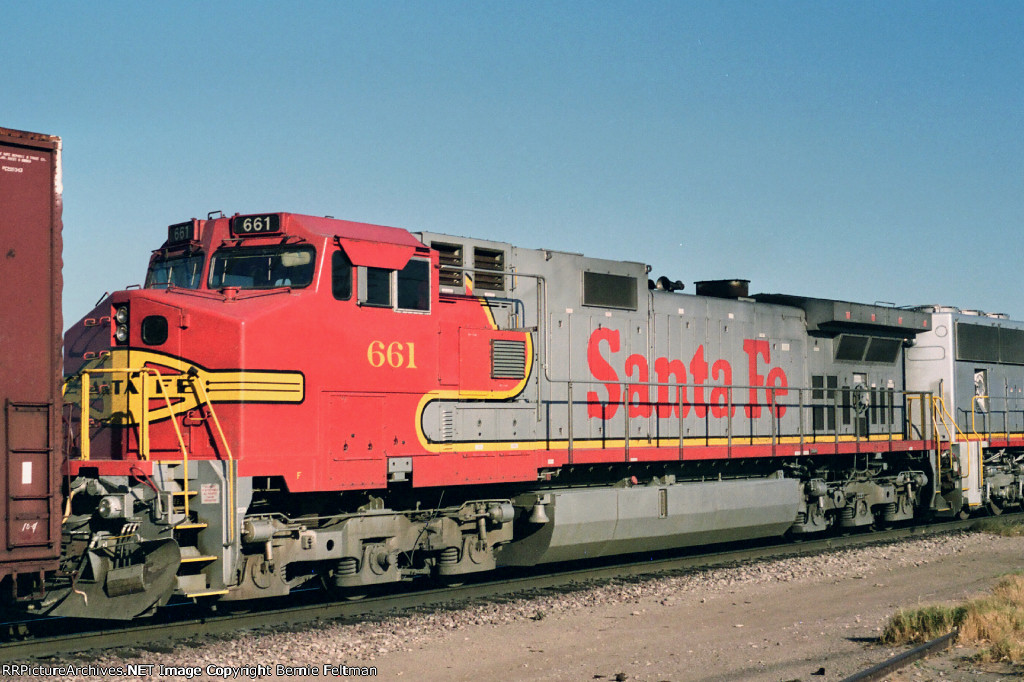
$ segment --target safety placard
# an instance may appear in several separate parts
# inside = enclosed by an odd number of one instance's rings
[[[215,483],[207,483],[200,486],[200,502],[204,504],[219,504],[220,500],[220,486]]]

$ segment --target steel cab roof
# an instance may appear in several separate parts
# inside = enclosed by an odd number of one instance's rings
[[[400,228],[293,213],[253,214],[258,216],[275,215],[280,216],[280,234],[310,237],[317,237],[335,241],[343,248],[353,264],[359,266],[372,266],[396,269],[404,267],[416,250],[425,250],[424,245],[407,230]],[[231,217],[232,225],[251,217],[247,215],[236,215]]]

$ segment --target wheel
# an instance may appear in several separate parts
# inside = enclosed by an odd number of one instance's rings
[[[971,516],[971,512],[967,506],[961,508],[958,514],[959,520],[967,520]]]

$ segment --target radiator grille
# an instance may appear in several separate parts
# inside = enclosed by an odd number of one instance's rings
[[[452,410],[448,409],[443,409],[441,415],[441,437],[443,441],[448,442],[452,441],[454,438],[454,433],[455,429],[454,424],[454,415]]]
[[[521,379],[525,377],[526,360],[525,353],[525,342],[509,340],[492,340],[491,344],[492,378]]]

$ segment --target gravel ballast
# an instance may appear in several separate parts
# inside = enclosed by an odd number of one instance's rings
[[[686,575],[617,582],[569,593],[550,594],[386,618],[364,624],[314,623],[283,631],[239,633],[235,638],[160,646],[33,662],[37,665],[88,665],[106,668],[135,664],[153,664],[153,679],[219,679],[235,670],[243,680],[268,671],[267,679],[300,679],[313,670],[350,678],[373,668],[381,680],[762,680],[839,680],[899,652],[873,644],[887,618],[899,607],[958,601],[985,591],[997,576],[1024,568],[1024,538],[1007,538],[975,533],[958,533],[883,545],[692,572]],[[972,666],[963,679],[979,680],[1016,679],[1000,669],[991,676]],[[941,679],[956,680],[957,651],[953,650]],[[940,679],[938,671],[925,676],[920,667],[906,671],[900,679]],[[172,674],[182,667],[202,668],[202,674]],[[221,677],[206,674],[211,665]]]

